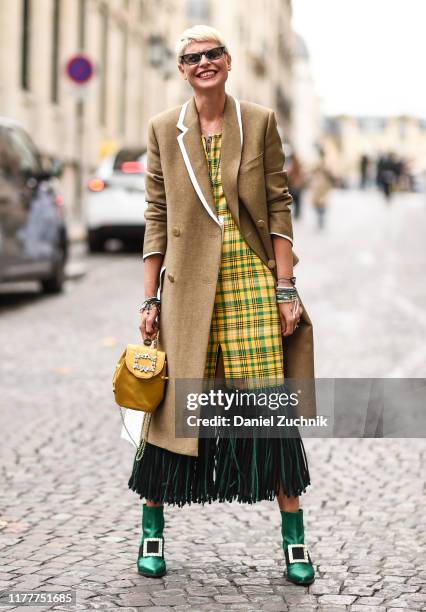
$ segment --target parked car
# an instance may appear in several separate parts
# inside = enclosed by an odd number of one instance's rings
[[[145,222],[144,214],[146,206],[145,199],[145,184],[144,180],[146,165],[146,149],[130,148],[123,148],[116,155],[106,158],[93,177],[89,180],[85,211],[88,235],[89,248],[91,252],[103,251],[106,240],[113,238],[126,242],[130,239],[143,241]]]
[[[56,293],[62,291],[64,280],[64,270],[68,252],[68,243],[62,194],[59,190],[59,182],[60,166],[58,162],[50,163],[48,169],[43,166],[39,152],[29,136],[17,122],[0,116],[0,283],[24,280],[39,280],[45,293]]]

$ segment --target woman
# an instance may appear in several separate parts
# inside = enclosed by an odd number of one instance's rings
[[[140,574],[157,577],[165,574],[163,504],[205,503],[215,500],[248,503],[277,497],[282,519],[282,532],[288,579],[298,584],[310,584],[315,574],[304,540],[303,513],[297,498],[311,481],[301,439],[214,439],[175,436],[175,430],[185,415],[176,395],[175,380],[223,376],[231,380],[282,379],[284,363],[288,377],[313,378],[312,327],[293,286],[292,224],[288,206],[291,202],[283,169],[284,157],[273,111],[259,105],[237,100],[224,91],[232,60],[222,34],[208,26],[196,26],[185,31],[177,44],[178,70],[193,89],[193,97],[183,105],[159,114],[149,122],[148,163],[146,178],[146,229],[144,241],[144,269],[145,301],[141,309],[141,338],[153,340],[160,329],[159,341],[167,354],[169,379],[166,394],[142,437],[147,442],[141,460],[137,454],[128,486],[148,501],[143,505],[142,538],[137,565]],[[311,403],[307,416],[313,416],[315,407]]]

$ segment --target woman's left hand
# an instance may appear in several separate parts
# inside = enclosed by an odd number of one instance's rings
[[[281,321],[281,326],[282,334],[284,337],[292,335],[296,328],[299,324],[300,319],[303,309],[299,301],[295,302],[278,303]]]

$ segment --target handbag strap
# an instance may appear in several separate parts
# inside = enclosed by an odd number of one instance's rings
[[[147,438],[148,431],[151,419],[152,413],[144,412],[144,418],[139,447],[136,454],[135,459],[136,461],[140,461],[142,459],[145,449]]]
[[[160,330],[158,328],[157,334],[153,340],[152,340],[150,345],[146,345],[151,347],[154,342],[155,344],[155,349],[158,349],[159,339],[160,334]]]

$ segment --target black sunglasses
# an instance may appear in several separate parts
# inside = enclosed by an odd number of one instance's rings
[[[226,46],[219,46],[206,51],[201,52],[184,54],[180,58],[181,63],[185,63],[189,65],[194,65],[198,64],[201,60],[203,55],[205,55],[206,59],[210,61],[216,60],[223,56],[226,51]]]

